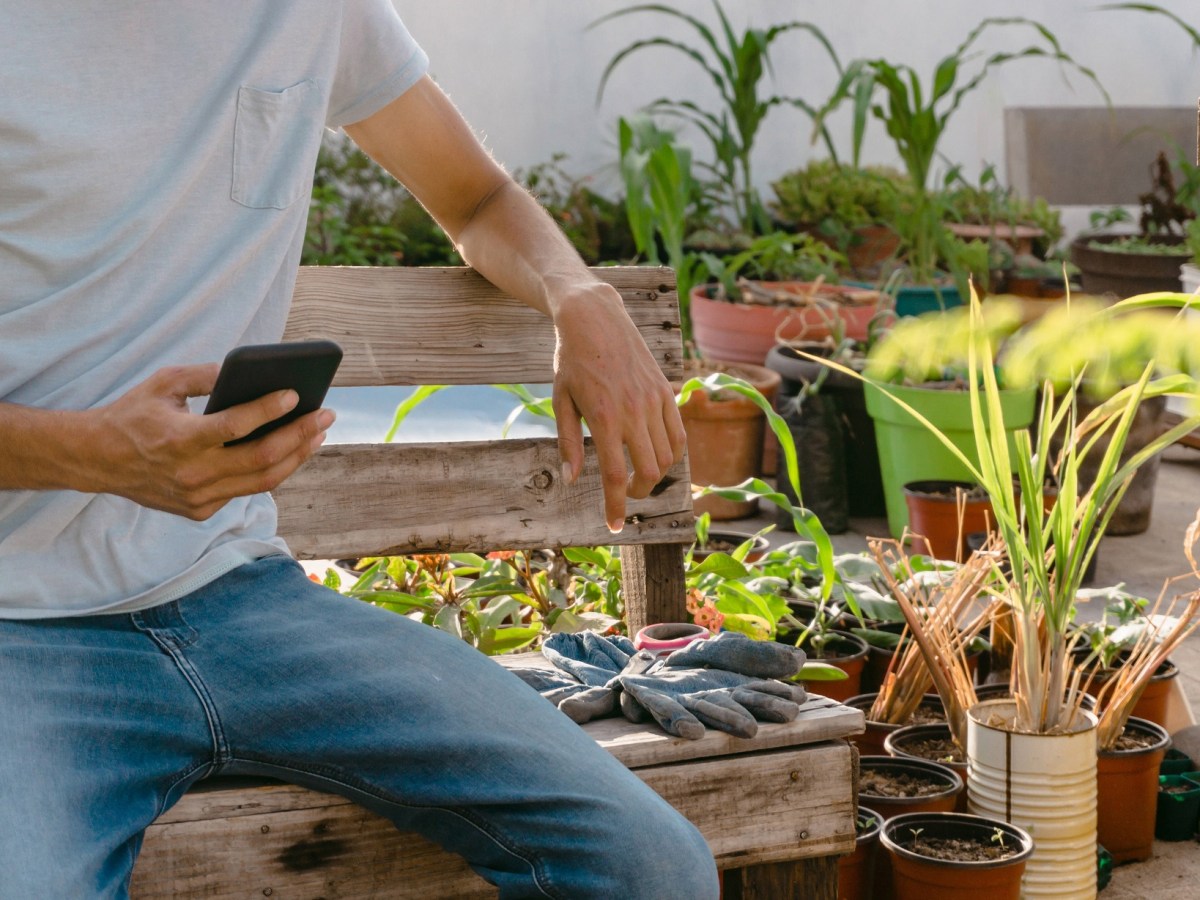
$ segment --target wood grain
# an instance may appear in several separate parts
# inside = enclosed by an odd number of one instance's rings
[[[553,381],[554,331],[547,316],[507,296],[471,268],[301,267],[284,340],[327,338],[339,342],[346,353],[334,384],[344,386],[447,384],[546,383]],[[670,268],[630,267],[600,267],[591,271],[620,291],[629,314],[669,380],[682,381],[683,357],[674,274]]]

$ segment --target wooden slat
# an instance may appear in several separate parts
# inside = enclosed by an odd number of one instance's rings
[[[574,485],[564,485],[556,442],[548,437],[499,441],[428,444],[335,445],[323,448],[274,493],[279,509],[279,531],[299,558],[318,559],[411,553],[606,545],[614,543],[685,543],[693,539],[693,516],[686,462],[672,468],[656,496],[628,503],[626,525],[619,538],[611,534],[604,523],[601,480],[595,454],[588,442],[583,473]]]
[[[353,805],[313,792],[308,808],[204,819],[161,820],[148,830],[132,885],[132,896],[141,899],[178,896],[307,898],[316,896],[369,898],[495,897],[494,892],[459,859],[414,835],[397,833],[390,822]],[[853,754],[848,744],[838,742],[682,764],[647,767],[636,773],[702,831],[721,867],[745,866],[846,853],[853,849]]]
[[[330,338],[341,344],[346,354],[334,384],[341,386],[441,384],[547,383],[553,378],[554,332],[547,317],[501,292],[470,268],[437,268],[303,267],[300,272],[284,339]],[[628,312],[669,380],[680,381],[684,370],[673,270],[655,267],[611,267],[592,270],[622,293]]]

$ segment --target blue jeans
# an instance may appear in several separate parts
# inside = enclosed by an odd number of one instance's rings
[[[447,634],[315,585],[291,559],[272,556],[234,571],[183,599],[140,613],[37,621],[0,621],[0,899],[11,900],[125,897],[143,830],[198,780],[217,774],[268,776],[343,795],[463,856],[506,897],[706,898],[718,895],[713,857],[697,830],[548,702],[476,650]]]

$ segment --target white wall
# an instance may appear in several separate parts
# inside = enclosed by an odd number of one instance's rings
[[[715,93],[700,69],[679,53],[660,49],[642,50],[617,71],[599,107],[594,100],[601,72],[613,54],[633,40],[665,33],[695,43],[694,34],[661,15],[640,13],[586,30],[595,18],[633,3],[618,0],[394,0],[409,27],[431,55],[433,73],[502,162],[512,168],[528,166],[565,151],[571,174],[596,174],[602,184],[612,184],[616,118],[657,97],[688,98],[711,108]],[[1116,105],[1193,106],[1200,92],[1200,61],[1184,31],[1164,17],[1124,11],[1100,11],[1101,0],[809,0],[725,0],[725,7],[738,32],[749,23],[761,28],[797,19],[811,21],[829,36],[843,61],[865,55],[913,65],[927,81],[935,65],[985,16],[1027,16],[1047,24],[1074,58],[1095,70]],[[1103,98],[1086,79],[1045,60],[1021,60],[997,69],[956,115],[940,149],[974,178],[987,161],[1003,173],[1003,107],[1008,106],[1099,105]],[[784,35],[773,46],[774,92],[815,102],[827,96],[835,81],[834,70],[816,42],[801,31]],[[780,107],[768,117],[756,149],[756,180],[763,188],[775,177],[821,151],[808,145],[809,128],[801,113]],[[979,44],[988,51],[1016,50],[1031,42],[1032,31],[1010,27],[996,29]],[[896,162],[877,123],[871,124],[867,162]],[[710,0],[675,0],[673,6],[717,25]],[[1200,26],[1198,0],[1161,0],[1160,4]],[[848,148],[848,131],[843,131],[838,144]]]

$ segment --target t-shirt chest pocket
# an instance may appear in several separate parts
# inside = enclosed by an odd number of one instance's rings
[[[323,126],[323,97],[317,81],[306,80],[280,91],[273,91],[247,86],[239,87],[234,138],[232,199],[246,207],[284,209],[299,199],[305,191],[313,172]]]

